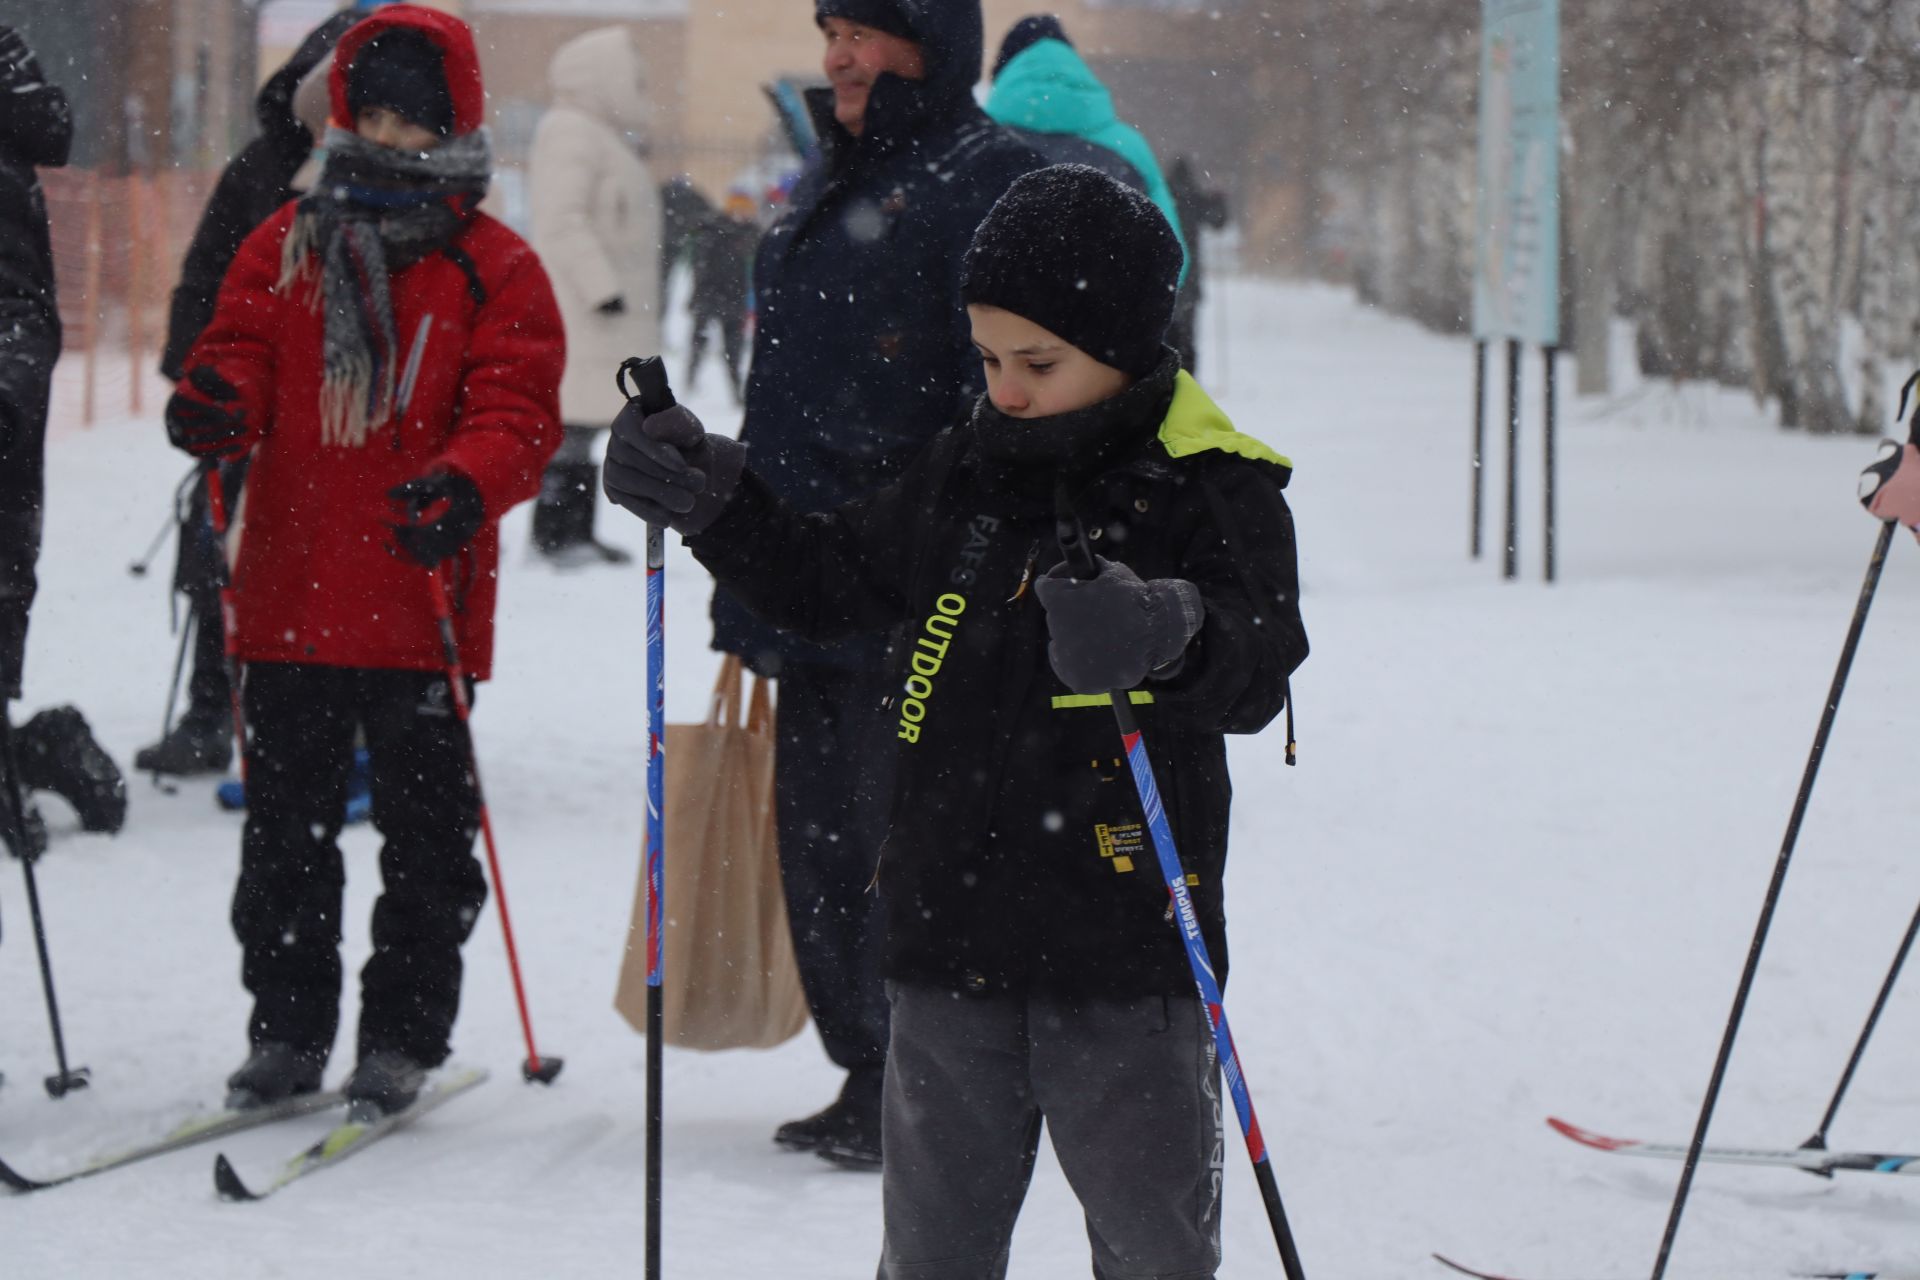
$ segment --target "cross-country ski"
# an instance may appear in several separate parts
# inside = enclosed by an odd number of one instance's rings
[[[485,1082],[489,1073],[478,1069],[459,1070],[427,1084],[409,1106],[390,1114],[358,1109],[329,1132],[286,1162],[272,1179],[255,1190],[244,1183],[225,1154],[217,1154],[214,1169],[215,1188],[222,1199],[237,1202],[262,1201],[300,1178],[333,1167]]]
[[[1707,1162],[1792,1169],[1827,1177],[1840,1170],[1920,1177],[1920,1155],[1863,1153],[1813,1149],[1747,1148],[1712,1145],[1703,1148],[1699,1159]],[[1687,1144],[1648,1141],[1608,1136],[1575,1126],[1564,1120],[1550,1117],[1546,1122],[1555,1131],[1577,1143],[1599,1151],[1666,1160],[1684,1160],[1688,1150]]]
[[[247,1110],[224,1110],[190,1118],[153,1141],[134,1144],[69,1170],[41,1178],[31,1178],[0,1161],[0,1183],[19,1193],[43,1190],[90,1177],[241,1132],[330,1109],[341,1104],[344,1097],[336,1092],[308,1094]]]
[[[1920,1280],[1920,1271],[1853,1270],[1849,1271],[1783,1271],[1776,1273],[1783,1280]],[[1452,1272],[1479,1280],[1579,1280],[1573,1276],[1549,1277],[1523,1277],[1478,1270],[1464,1265],[1436,1252],[1433,1259]],[[1738,1280],[1762,1280],[1760,1273],[1742,1272]],[[1623,1280],[1632,1273],[1623,1271],[1615,1280]],[[1599,1276],[1589,1276],[1584,1280],[1600,1280]]]

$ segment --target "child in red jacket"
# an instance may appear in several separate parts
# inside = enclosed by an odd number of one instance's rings
[[[325,169],[311,194],[286,206],[243,244],[166,414],[170,438],[199,457],[253,456],[234,577],[233,642],[245,676],[249,810],[231,919],[244,951],[243,980],[254,998],[248,1061],[228,1080],[231,1105],[252,1107],[317,1089],[338,1025],[343,865],[336,843],[356,730],[363,731],[372,760],[373,823],[382,833],[383,894],[375,907],[349,1098],[392,1111],[413,1101],[425,1071],[446,1059],[461,986],[461,950],[487,894],[472,848],[479,813],[466,732],[451,703],[427,577],[443,573],[453,596],[461,661],[476,680],[489,675],[500,515],[533,495],[560,439],[557,390],[564,359],[563,329],[545,272],[525,242],[477,209],[492,170],[478,60],[469,28],[439,11],[404,4],[384,8],[349,30],[336,51]]]

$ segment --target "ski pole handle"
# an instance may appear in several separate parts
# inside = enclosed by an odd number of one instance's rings
[[[675,407],[677,401],[672,392],[664,359],[656,355],[644,358],[630,357],[622,363],[616,375],[616,387],[629,402],[638,401],[643,414],[651,416]],[[664,528],[650,522],[647,527],[647,566],[651,571],[664,568]],[[631,391],[627,385],[629,377],[634,385]]]
[[[622,363],[616,376],[616,385],[625,399],[638,401],[644,414],[653,415],[675,407],[677,401],[671,389],[664,359],[658,355],[642,358],[633,356]],[[630,377],[635,386],[630,391],[627,385]]]

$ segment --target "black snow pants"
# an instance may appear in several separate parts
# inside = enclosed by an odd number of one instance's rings
[[[255,1000],[248,1031],[252,1045],[282,1041],[325,1058],[337,1033],[342,969],[340,953],[344,864],[338,847],[356,728],[362,729],[371,758],[372,822],[385,839],[379,859],[384,888],[371,920],[373,953],[363,969],[358,1054],[394,1049],[430,1066],[445,1061],[459,1001],[462,973],[461,949],[487,897],[487,883],[472,850],[478,826],[478,794],[470,771],[469,738],[451,701],[444,674],[258,662],[247,667],[243,694],[250,733],[247,760],[248,811],[231,921],[243,948],[243,982]]]
[[[874,765],[886,726],[879,705],[879,689],[870,673],[789,662],[779,676],[775,773],[777,834],[780,863],[798,967],[810,1009],[829,1058],[840,1067],[876,1080],[886,1061],[888,1027],[886,994],[880,974],[883,923],[872,886],[892,783]]]

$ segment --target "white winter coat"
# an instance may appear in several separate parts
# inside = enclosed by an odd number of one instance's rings
[[[579,36],[558,49],[549,67],[553,104],[541,119],[533,139],[528,180],[532,243],[550,275],[566,327],[567,365],[561,388],[562,421],[577,426],[606,426],[624,405],[614,383],[621,360],[660,352],[660,319],[657,314],[661,219],[658,187],[637,149],[648,141],[652,110],[643,92],[643,65],[626,27],[607,27]],[[596,309],[616,296],[625,301],[625,314],[608,316]]]

